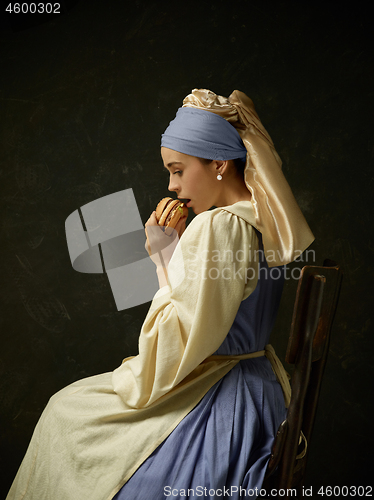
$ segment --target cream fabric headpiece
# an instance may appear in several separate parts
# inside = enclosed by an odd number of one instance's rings
[[[227,98],[217,95],[210,90],[202,89],[195,89],[183,100],[183,107],[192,107],[209,111],[223,117],[236,128],[247,150],[246,164],[244,174],[246,185],[252,196],[252,203],[255,213],[256,227],[262,234],[263,243],[265,256],[269,267],[283,265],[294,261],[313,242],[314,237],[295,199],[288,183],[281,170],[282,162],[277,153],[269,135],[263,126],[256,112],[252,100],[242,92],[236,90]]]

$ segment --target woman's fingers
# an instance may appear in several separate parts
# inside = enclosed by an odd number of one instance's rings
[[[150,216],[146,223],[145,222],[145,227],[149,226],[150,225],[158,225],[157,216],[156,218],[156,213],[154,210]]]
[[[145,231],[146,237],[145,248],[149,255],[153,254],[151,248],[150,243],[150,237],[147,231],[147,227],[152,226],[158,226],[158,223],[155,210],[154,210],[145,224]]]
[[[167,234],[169,236],[173,235],[173,239],[176,235],[174,234],[177,233],[179,238],[180,238],[184,231],[185,230],[186,216],[183,216],[178,222],[174,228],[169,227],[165,228],[165,234]]]
[[[180,219],[174,229],[170,228],[164,228],[158,225],[156,214],[154,211],[150,216],[148,220],[145,224],[145,228],[146,240],[145,247],[147,251],[150,256],[157,253],[170,245],[174,249],[175,245],[171,245],[171,244],[170,237],[174,234],[172,240],[174,240],[177,232],[178,237],[175,243],[176,244],[178,240],[182,235],[186,227],[186,221],[187,217],[185,216]]]
[[[184,233],[187,217],[188,216],[183,216],[178,222],[174,229],[176,230],[179,236],[180,236]],[[157,216],[156,218],[156,213],[154,210],[150,216],[146,223],[145,222],[145,227],[153,225],[158,225]]]
[[[148,235],[146,227],[145,229],[146,237],[145,248],[149,255],[152,253],[151,250],[151,248],[149,242]]]
[[[186,224],[187,216],[183,216],[178,222],[175,228],[180,238],[185,230],[186,226]]]

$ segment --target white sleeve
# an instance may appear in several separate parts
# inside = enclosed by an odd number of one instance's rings
[[[113,387],[129,407],[138,408],[148,406],[175,387],[187,376],[192,376],[202,361],[215,352],[224,340],[235,318],[240,304],[256,288],[258,273],[258,262],[250,260],[254,251],[258,250],[258,240],[254,228],[240,217],[224,210],[216,209],[198,215],[189,225],[182,236],[174,252],[168,268],[169,286],[161,288],[156,294],[142,327],[139,339],[139,355],[125,360],[123,364],[113,372]]]

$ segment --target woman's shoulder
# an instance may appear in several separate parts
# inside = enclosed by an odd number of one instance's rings
[[[256,220],[254,208],[252,202],[246,200],[242,200],[232,205],[220,208],[221,211],[231,214],[235,216],[239,219],[243,220],[253,227],[256,227]]]
[[[200,213],[193,219],[187,227],[182,236],[181,241],[182,246],[196,245],[200,245],[204,247],[212,247],[238,248],[248,243],[254,245],[257,238],[255,227],[251,216],[252,210],[249,202],[243,203],[239,202],[233,205],[224,207],[220,207]]]
[[[229,206],[219,207],[200,213],[191,221],[188,227],[192,226],[195,230],[204,226],[207,228],[215,226],[223,226],[221,228],[232,229],[232,224],[237,225],[247,224],[254,227],[256,224],[254,211],[252,203],[249,201],[241,201]],[[231,224],[228,226],[225,224]]]

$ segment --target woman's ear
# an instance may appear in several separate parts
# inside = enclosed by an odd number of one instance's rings
[[[222,176],[226,171],[227,174],[228,165],[229,161],[225,160],[226,161],[220,160],[216,160],[215,163],[216,164],[215,167],[217,175],[219,172]]]

